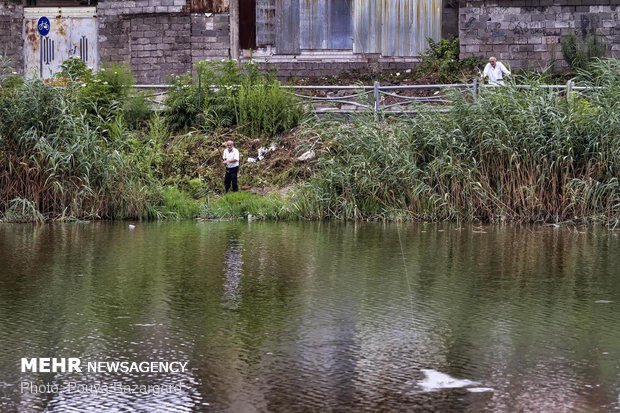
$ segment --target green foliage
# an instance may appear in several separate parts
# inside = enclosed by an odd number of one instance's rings
[[[581,69],[585,69],[591,61],[597,58],[602,58],[606,56],[607,52],[607,45],[600,37],[595,34],[589,34],[583,39],[578,38],[576,34],[571,32],[561,40],[562,53],[566,61],[572,68]]]
[[[291,129],[298,125],[303,115],[303,109],[299,101],[292,95],[283,90],[277,82],[269,84],[264,83],[254,84],[243,84],[239,89],[236,101],[236,119],[242,133],[251,136],[273,136]]]
[[[85,111],[94,125],[101,126],[115,118],[119,112],[122,112],[126,104],[131,107],[132,103],[127,103],[133,83],[133,75],[130,69],[125,65],[115,64],[111,66],[102,68],[90,79],[83,80],[76,96],[76,102],[79,106],[81,111]],[[133,103],[134,109],[137,104]],[[135,122],[136,118],[130,119]]]
[[[238,127],[242,133],[252,136],[261,135],[270,137],[288,130],[298,125],[303,113],[303,108],[297,99],[283,90],[275,78],[269,74],[260,72],[256,64],[247,63],[241,71],[235,61],[230,60],[221,62],[205,61],[197,63],[195,79],[189,76],[177,77],[165,102],[166,107],[165,115],[172,130],[181,131],[196,128],[208,131],[220,128]]]
[[[164,112],[166,120],[172,131],[181,131],[186,130],[198,123],[198,118],[202,116],[203,108],[203,99],[202,90],[192,83],[192,79],[190,75],[176,77],[171,87],[164,102],[166,107]]]
[[[9,57],[4,54],[0,54],[0,81],[1,81],[6,77],[10,76],[13,72],[13,60]]]
[[[124,101],[122,109],[122,115],[124,120],[129,127],[133,129],[139,129],[146,125],[151,117],[152,113],[151,107],[144,94],[140,93],[136,93],[127,97]]]
[[[173,187],[166,187],[162,192],[163,201],[161,206],[158,209],[165,217],[177,219],[189,219],[198,217],[200,213],[200,206],[197,201],[196,201],[186,193],[181,191],[177,188]]]
[[[32,206],[46,219],[54,219],[66,217],[85,218],[145,217],[156,192],[157,184],[148,168],[144,168],[121,142],[126,141],[126,129],[119,125],[114,128],[117,135],[112,139],[105,138],[99,129],[93,128],[84,114],[77,110],[73,87],[48,86],[40,78],[25,82],[0,98],[0,194],[0,211],[30,210]],[[28,200],[16,206],[15,199]]]
[[[551,90],[534,87],[530,89],[503,88],[483,89],[475,102],[458,93],[451,95],[451,112],[422,111],[413,118],[374,123],[372,119],[360,118],[349,124],[328,123],[316,127],[324,146],[317,165],[318,173],[303,189],[303,196],[296,198],[298,208],[306,218],[370,219],[392,219],[397,216],[423,220],[455,220],[555,222],[596,218],[615,220],[620,217],[620,131],[620,65],[617,60],[596,62],[590,84],[604,87],[568,100]]]
[[[243,192],[230,193],[214,199],[209,199],[206,205],[204,205],[201,214],[202,218],[213,219],[247,219],[250,215],[250,219],[289,220],[296,219],[299,217],[292,203],[287,199],[277,194],[271,194],[263,196],[248,192]]]
[[[438,42],[431,38],[427,38],[429,45],[427,49],[421,54],[422,60],[418,70],[424,74],[438,73],[440,82],[450,83],[458,81],[468,73],[472,72],[482,63],[482,59],[478,57],[470,57],[460,60],[460,44],[458,38],[446,39],[440,39]]]
[[[90,81],[93,76],[93,72],[85,63],[82,59],[74,57],[75,58],[70,58],[64,61],[61,66],[61,70],[57,76],[70,79],[74,81]]]
[[[0,81],[0,100],[5,95],[9,94],[15,89],[23,85],[24,81],[23,77],[16,75],[11,75],[4,78]]]
[[[4,212],[0,212],[0,222],[21,223],[35,222],[40,223],[44,221],[43,215],[39,212],[35,203],[29,199],[17,198],[10,201],[8,207]]]

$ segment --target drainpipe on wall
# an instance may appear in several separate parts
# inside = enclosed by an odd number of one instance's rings
[[[229,6],[230,22],[230,58],[239,61],[239,0],[230,0]]]

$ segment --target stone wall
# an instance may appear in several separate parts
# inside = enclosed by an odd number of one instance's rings
[[[197,0],[145,0],[123,1],[100,0],[97,8],[99,23],[99,48],[100,64],[116,62],[124,62],[131,65],[137,83],[165,83],[170,75],[181,74],[191,71],[198,60],[228,58],[230,45],[229,34],[229,13],[195,13]]]
[[[0,0],[0,56],[4,56],[8,57],[10,66],[7,70],[23,73],[24,62],[23,59],[23,45],[22,34],[23,8],[21,0]]]
[[[442,9],[442,19],[441,36],[445,38],[459,37],[458,21],[459,17],[459,0],[443,0]]]
[[[560,66],[566,65],[563,59],[560,42],[562,38],[572,32],[584,37],[589,33],[595,33],[605,38],[611,52],[616,56],[620,55],[620,0],[461,0],[459,30],[462,57],[471,56],[488,57],[492,55],[515,68],[537,68],[544,67],[555,61]]]

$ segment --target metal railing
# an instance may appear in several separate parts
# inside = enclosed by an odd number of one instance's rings
[[[316,114],[346,114],[371,112],[377,116],[381,114],[415,114],[422,108],[439,111],[448,111],[449,100],[444,92],[451,90],[470,95],[475,100],[478,96],[482,88],[511,87],[521,89],[526,89],[534,87],[530,85],[509,85],[505,86],[481,84],[476,80],[470,83],[450,84],[404,85],[388,85],[382,86],[379,81],[371,85],[303,85],[299,86],[289,85],[281,87],[297,97]],[[538,88],[555,90],[567,96],[579,91],[591,90],[594,88],[582,86],[576,86],[572,80],[563,85],[537,85]],[[136,89],[159,90],[151,97],[162,98],[173,85],[134,85]],[[216,85],[211,85],[211,89],[217,89]]]

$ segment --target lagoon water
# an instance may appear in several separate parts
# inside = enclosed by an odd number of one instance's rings
[[[620,234],[603,228],[573,228],[490,226],[476,227],[451,224],[373,224],[184,222],[180,223],[138,223],[130,230],[127,223],[54,224],[42,226],[0,224],[0,411],[220,412],[427,411],[454,412],[509,411],[619,411],[620,403]],[[146,361],[187,362],[188,371],[181,373],[139,372],[21,373],[19,360],[24,357],[76,357],[83,361]],[[23,383],[57,385],[58,391],[32,392]],[[139,391],[140,386],[165,385],[172,391],[158,391]]]

